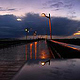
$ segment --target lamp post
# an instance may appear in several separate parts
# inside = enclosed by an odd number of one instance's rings
[[[25,28],[26,36],[26,41],[27,39],[27,33],[29,33],[29,32],[28,28]]]
[[[34,31],[33,36],[33,40],[34,38],[35,35],[36,37],[37,31]]]
[[[52,35],[51,24],[50,14],[49,12],[49,16],[45,16],[47,15],[44,13],[41,14],[42,17],[46,17],[49,18],[49,22],[50,34],[50,39],[52,39]]]

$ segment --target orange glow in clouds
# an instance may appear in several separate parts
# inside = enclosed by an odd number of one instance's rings
[[[72,35],[80,35],[80,31],[77,32]]]

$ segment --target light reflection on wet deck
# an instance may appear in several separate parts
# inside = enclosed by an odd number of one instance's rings
[[[35,60],[38,59],[49,59],[50,57],[49,50],[48,52],[47,44],[43,41],[38,41],[40,42],[36,42],[25,45],[26,56],[26,60],[35,59]]]
[[[26,62],[30,60],[31,60],[32,63],[34,60],[41,59],[45,59],[49,57],[47,57],[49,54],[48,50],[47,45],[46,46],[44,41],[38,41],[40,42],[35,42],[23,45],[16,46],[3,49],[0,50],[0,80],[11,80],[11,78],[13,78],[15,74],[19,71],[24,64]]]
[[[14,80],[80,80],[80,75],[79,77],[80,71],[79,67],[80,69],[80,60],[78,59],[67,59],[69,60],[65,59],[66,60],[51,59],[51,60],[50,64],[52,65],[50,65],[46,64],[45,66],[41,66],[40,61],[41,60],[38,60],[28,61],[19,72],[13,79]]]
[[[71,80],[75,79],[76,80],[80,80],[80,75],[79,77],[80,72],[79,67],[80,69],[80,60],[78,59],[55,59],[55,58],[54,54],[53,54],[50,49],[50,51],[48,51],[48,49],[46,41],[38,41],[40,42],[35,42],[23,45],[21,45],[9,48],[1,49],[0,52],[0,80],[54,80],[52,79],[57,80]],[[43,66],[42,67],[41,62],[45,62],[46,64]]]
[[[80,59],[53,59],[55,58],[54,55],[50,54],[47,47],[46,42],[42,41],[38,42],[32,43],[28,45],[27,45],[28,48],[27,53],[27,60],[25,64],[19,72],[12,80],[79,80],[80,78],[79,73],[80,75],[80,69],[79,71],[80,63]],[[29,52],[29,49],[32,57],[32,59],[30,56],[28,50]],[[43,64],[44,66],[41,65],[41,62],[45,62]],[[28,46],[32,47],[30,49]],[[30,46],[31,44],[33,46]]]

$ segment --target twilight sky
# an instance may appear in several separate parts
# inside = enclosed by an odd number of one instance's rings
[[[27,13],[31,12],[32,13],[37,13],[41,14],[43,12],[47,13],[45,14],[51,13],[51,16],[53,16],[66,17],[74,19],[78,19],[79,21],[80,17],[80,14],[79,16],[80,10],[79,11],[80,5],[80,0],[0,0],[0,15],[9,14],[13,14],[17,16],[23,16]]]
[[[80,5],[80,0],[0,0],[0,38],[7,38],[24,37],[26,34],[24,30],[25,28],[29,28],[30,32],[29,34],[32,35],[35,30],[37,30],[37,34],[43,34],[43,35],[51,33],[49,32],[49,28],[48,19],[40,16],[43,11],[47,16],[50,12],[51,16],[52,32],[53,35],[56,36],[75,36],[76,32],[77,33],[79,38],[80,36],[79,37],[80,33],[80,9],[79,11]],[[21,17],[22,19],[22,21],[17,21],[17,17]]]

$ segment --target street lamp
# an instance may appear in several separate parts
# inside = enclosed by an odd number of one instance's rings
[[[34,31],[33,36],[33,40],[34,38],[35,35],[36,37],[37,31]]]
[[[27,39],[27,33],[29,33],[29,32],[28,28],[25,28],[26,36],[26,41]]]
[[[17,17],[17,21],[22,21],[22,19],[18,18]]]
[[[52,35],[51,24],[50,14],[49,12],[49,16],[45,16],[47,15],[44,13],[41,14],[42,17],[46,17],[49,18],[49,22],[50,34],[50,39],[52,39]]]

